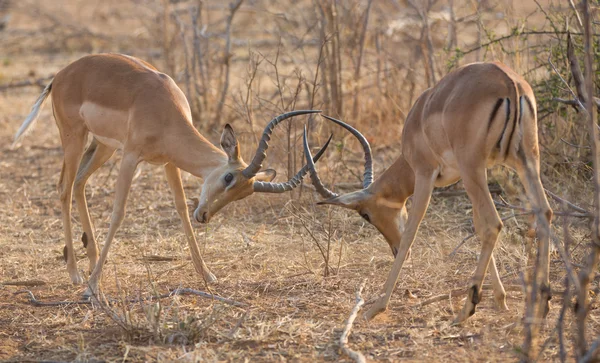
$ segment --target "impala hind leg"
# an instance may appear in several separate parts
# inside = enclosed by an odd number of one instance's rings
[[[82,159],[78,169],[74,184],[74,195],[76,202],[84,233],[82,237],[82,241],[86,249],[89,262],[89,274],[93,271],[98,260],[99,253],[93,230],[93,226],[90,218],[86,199],[85,190],[86,183],[90,176],[103,165],[106,161],[110,159],[114,153],[115,149],[100,143],[94,138],[85,153]]]
[[[548,202],[540,177],[539,157],[537,152],[533,152],[529,155],[525,154],[523,145],[517,152],[518,159],[512,166],[515,168],[520,179],[525,188],[529,200],[535,212],[535,223],[538,240],[538,253],[539,269],[536,276],[540,293],[540,297],[537,318],[544,318],[547,314],[549,310],[549,301],[551,298],[551,291],[549,279],[550,228],[553,212]]]
[[[386,310],[400,273],[403,264],[414,241],[420,224],[425,214],[429,204],[437,173],[433,173],[416,175],[415,180],[415,189],[413,197],[411,214],[409,214],[406,226],[392,267],[384,286],[384,292],[364,315],[368,321],[378,314]]]
[[[181,219],[186,237],[190,250],[195,269],[198,273],[202,274],[205,280],[210,283],[216,281],[216,277],[210,271],[202,258],[189,217],[184,190],[179,169],[171,164],[166,164],[165,169],[168,182],[174,197],[176,209]]]
[[[77,263],[74,250],[72,236],[71,211],[73,188],[76,172],[83,153],[87,135],[84,131],[80,132],[74,131],[68,134],[61,134],[61,138],[64,151],[64,159],[61,174],[58,185],[60,196],[62,217],[65,240],[65,246],[63,252],[67,265],[67,270],[73,284],[82,284],[83,280],[77,269]]]
[[[486,271],[490,262],[493,258],[493,251],[503,224],[494,206],[492,198],[487,185],[487,178],[485,165],[467,166],[460,169],[465,188],[473,206],[473,213],[475,229],[482,243],[482,247],[477,266],[471,281],[468,293],[464,307],[454,319],[454,324],[461,323],[475,313],[475,309],[481,298],[481,290]],[[494,262],[492,270],[494,275],[492,281],[501,285]]]
[[[491,267],[490,265],[491,272],[492,284],[494,295],[494,299],[496,307],[500,310],[504,310],[505,311],[509,309],[506,303],[506,293],[502,283],[500,277],[497,267],[496,260],[492,252],[491,261]]]
[[[93,271],[89,279],[88,288],[84,294],[84,298],[88,298],[92,296],[97,295],[103,267],[107,258],[110,247],[116,232],[120,226],[125,216],[126,203],[127,199],[138,162],[137,154],[125,152],[122,159],[116,185],[115,198],[111,220],[109,228],[104,245],[101,252],[100,258]]]

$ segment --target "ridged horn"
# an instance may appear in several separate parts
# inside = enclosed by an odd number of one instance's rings
[[[358,139],[363,148],[365,157],[365,170],[363,176],[363,188],[367,188],[373,181],[374,175],[373,170],[373,166],[371,149],[369,143],[365,137],[356,129],[349,125],[341,121],[331,117],[324,115],[320,115],[323,117],[341,126],[347,130]]]
[[[315,167],[308,143],[307,138],[306,125],[304,128],[303,140],[304,150],[307,162],[307,166],[310,171],[310,175],[312,183],[318,193],[325,198],[333,198],[339,195],[335,193],[326,188],[321,181],[318,175]]]
[[[266,157],[266,152],[273,130],[277,124],[286,119],[295,116],[305,114],[319,113],[322,111],[316,110],[298,110],[285,113],[274,118],[268,123],[263,132],[263,134],[255,154],[251,162],[241,173],[248,179],[254,177],[262,167],[262,163]]]
[[[272,193],[281,193],[285,192],[290,191],[298,186],[303,178],[308,173],[310,169],[310,165],[306,164],[296,175],[287,182],[277,183],[257,181],[254,182],[253,187],[255,192]],[[318,151],[314,158],[310,155],[309,159],[313,166],[321,157],[324,153],[328,146],[333,136],[332,133],[329,138],[322,148]]]

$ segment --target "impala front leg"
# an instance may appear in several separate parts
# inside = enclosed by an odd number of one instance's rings
[[[126,203],[127,199],[138,162],[138,155],[125,152],[122,160],[116,185],[115,200],[108,233],[99,260],[91,274],[87,289],[84,294],[84,298],[88,298],[97,295],[99,283],[102,274],[102,270],[107,258],[110,246],[113,240],[117,230],[121,224],[125,216]]]
[[[202,258],[189,217],[184,190],[179,169],[171,164],[167,164],[165,168],[167,179],[175,200],[176,209],[182,222],[192,257],[193,264],[197,272],[203,275],[203,278],[209,283],[214,282],[217,280],[215,276],[208,268]]]
[[[437,176],[437,172],[427,175],[417,175],[415,181],[415,192],[413,196],[412,209],[408,219],[406,228],[402,236],[400,244],[392,269],[389,274],[384,286],[384,291],[371,307],[364,315],[365,319],[370,320],[380,313],[386,310],[390,299],[398,278],[403,264],[413,243],[420,224],[425,214],[429,204],[434,185],[434,182]]]

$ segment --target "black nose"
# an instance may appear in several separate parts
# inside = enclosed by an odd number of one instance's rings
[[[195,211],[194,214],[194,218],[195,218],[197,222],[202,223],[206,223],[207,221],[207,212],[203,212],[200,216],[200,212],[199,214],[198,211]]]

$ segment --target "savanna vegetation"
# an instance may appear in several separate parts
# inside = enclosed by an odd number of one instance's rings
[[[294,192],[280,195],[257,194],[227,206],[206,225],[194,224],[204,258],[219,282],[209,285],[196,273],[162,168],[144,163],[135,176],[126,215],[109,256],[101,286],[104,297],[100,304],[79,303],[84,286],[73,286],[65,269],[58,183],[62,162],[61,142],[48,103],[36,127],[16,149],[10,147],[14,135],[47,82],[64,66],[89,53],[118,52],[141,58],[172,77],[187,96],[196,128],[217,146],[225,123],[234,126],[246,161],[251,158],[263,128],[272,117],[292,109],[317,109],[358,127],[372,145],[376,177],[399,155],[404,120],[416,98],[451,70],[474,61],[500,60],[525,77],[536,94],[542,177],[554,212],[550,273],[553,296],[546,321],[530,320],[526,309],[536,297],[528,288],[536,271],[537,241],[527,234],[532,212],[515,172],[497,166],[488,172],[489,186],[504,225],[495,253],[501,278],[507,290],[509,311],[496,311],[487,280],[477,313],[460,326],[451,324],[466,295],[465,289],[476,265],[480,244],[473,232],[471,205],[460,183],[436,190],[387,312],[366,323],[358,314],[346,346],[372,361],[502,361],[513,360],[598,361],[600,324],[598,309],[598,191],[596,99],[598,80],[598,1],[515,0],[234,0],[230,3],[211,0],[0,0],[0,361],[325,361],[352,360],[341,348],[340,339],[358,292],[366,302],[379,293],[394,260],[383,236],[354,212],[315,204],[320,198],[308,180]],[[337,192],[361,187],[363,150],[349,133],[316,115],[288,120],[274,133],[265,166],[277,169],[282,180],[292,176],[303,164],[302,129],[307,124],[312,147],[322,145],[333,132],[333,143],[318,164],[320,177]],[[109,224],[120,152],[91,178],[86,191],[98,241],[102,242]],[[184,173],[186,196],[198,197],[201,181]],[[83,246],[76,240],[80,271],[87,277],[87,263]],[[74,236],[82,235],[78,214],[73,212]]]

